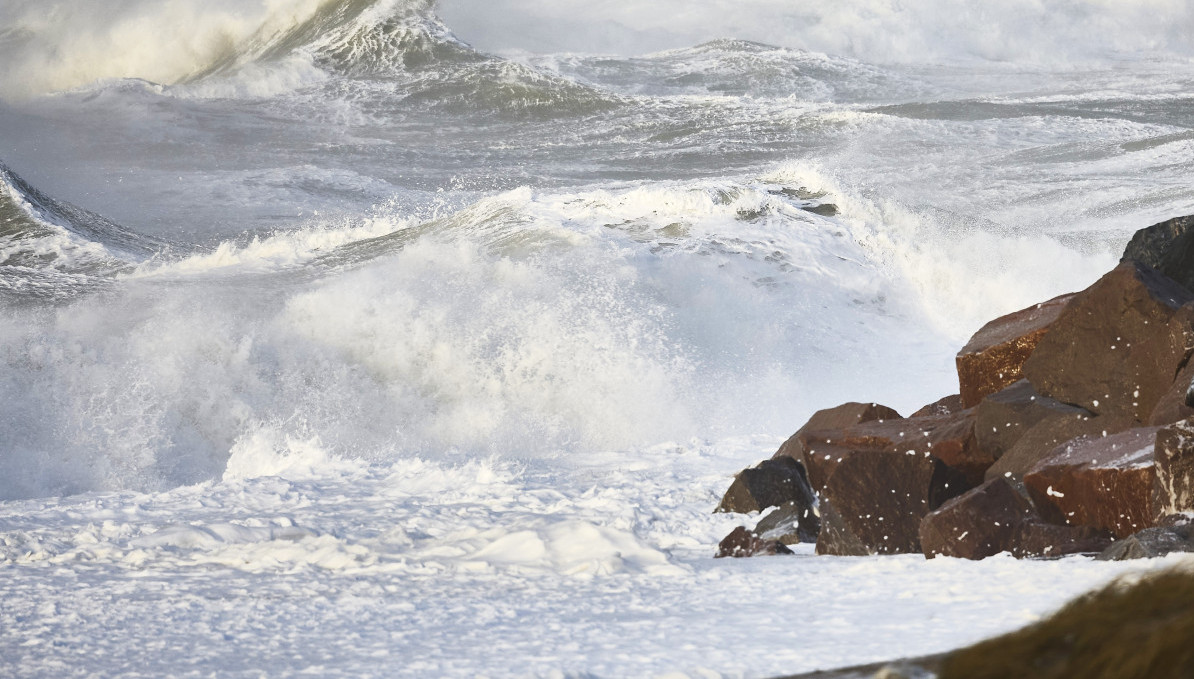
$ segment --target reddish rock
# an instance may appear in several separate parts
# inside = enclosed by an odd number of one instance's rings
[[[760,511],[768,507],[794,503],[804,510],[810,510],[816,504],[816,496],[809,482],[803,465],[794,459],[786,457],[764,461],[755,467],[744,470],[737,475],[715,511],[745,513]]]
[[[1185,216],[1172,219],[1138,230],[1125,248],[1123,259],[1142,263],[1165,275],[1189,290],[1194,291],[1194,216]]]
[[[925,516],[920,525],[919,534],[923,553],[930,558],[939,555],[976,560],[1011,550],[1012,541],[1020,524],[1026,521],[1039,520],[1029,500],[1018,492],[1007,479],[996,478],[960,496],[947,501],[939,508]]]
[[[956,365],[959,378],[960,394],[963,408],[974,407],[985,397],[1001,390],[1023,378],[1022,367],[1046,332],[1073,296],[1065,295],[998,318],[988,323],[975,333],[956,357]]]
[[[919,524],[926,514],[954,495],[968,488],[964,480],[942,462],[929,454],[887,449],[846,449],[820,493],[822,526],[816,553],[843,555],[910,553],[920,551]]]
[[[952,415],[865,422],[839,430],[803,432],[798,438],[805,455],[810,483],[819,494],[822,525],[817,548],[819,554],[853,554],[920,552],[919,525],[925,514],[979,482],[990,460],[974,444],[972,410]]]
[[[960,394],[954,394],[942,398],[921,408],[910,416],[912,418],[931,416],[951,415],[965,410]]]
[[[1018,558],[1040,557],[1051,558],[1080,553],[1087,554],[1101,553],[1112,544],[1113,539],[1108,532],[1087,526],[1071,526],[1034,522],[1024,522],[1017,528],[1011,544],[1012,555]]]
[[[1039,394],[1027,380],[1020,380],[1012,385],[984,399],[975,409],[975,435],[978,446],[997,461],[1008,451],[1033,427],[1044,420],[1071,417],[1091,417],[1091,413],[1081,408],[1063,403]]]
[[[1024,475],[1024,482],[1038,511],[1048,521],[1107,530],[1117,538],[1124,538],[1154,525],[1153,492],[1155,477],[1153,457],[1157,428],[1147,426],[1104,437],[1083,436],[1064,443]]]
[[[1155,515],[1164,516],[1194,511],[1194,419],[1187,419],[1157,430],[1153,455],[1155,464],[1156,484],[1154,489],[1153,506]]]
[[[897,420],[902,418],[898,412],[886,406],[874,403],[849,402],[833,408],[819,410],[778,449],[773,458],[789,457],[805,463],[802,433],[823,430],[839,430],[860,423],[874,421]]]
[[[819,555],[850,556],[867,556],[876,553],[874,549],[863,542],[851,529],[836,510],[826,501],[822,501],[820,506],[821,518],[821,528],[816,545],[815,553]]]
[[[986,472],[986,478],[1002,477],[1019,480],[1039,462],[1050,454],[1060,445],[1078,436],[1087,435],[1101,436],[1105,434],[1119,433],[1131,427],[1131,422],[1105,417],[1094,417],[1087,414],[1061,411],[1049,413],[1045,418],[1028,429]]]
[[[981,482],[985,471],[995,460],[977,446],[974,434],[975,419],[973,410],[948,415],[866,422],[838,430],[824,430],[804,432],[797,437],[805,453],[805,462],[811,485],[818,491],[826,485],[838,463],[848,452],[856,450],[887,451],[924,457],[930,455],[960,473],[971,487]]]
[[[1187,347],[1194,346],[1194,311],[1178,312],[1194,295],[1181,286],[1138,262],[1126,261],[1069,301],[1023,365],[1023,373],[1042,394],[1089,410],[1097,415],[1131,419],[1140,424],[1148,421],[1155,407],[1191,354]]]
[[[742,526],[736,528],[719,543],[719,550],[715,558],[733,557],[737,558],[766,555],[787,554],[793,553],[788,547],[776,540],[764,540],[755,533]]]

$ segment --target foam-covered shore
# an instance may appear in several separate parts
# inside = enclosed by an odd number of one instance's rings
[[[725,482],[724,469],[739,466],[778,445],[778,438],[693,442],[592,457],[582,466],[551,464],[511,465],[497,461],[450,463],[414,459],[388,464],[329,466],[316,452],[279,454],[278,442],[262,439],[240,446],[223,480],[157,493],[92,494],[0,504],[0,568],[9,575],[0,619],[8,633],[0,668],[15,676],[44,676],[84,670],[112,675],[136,671],[290,675],[315,671],[327,676],[357,676],[384,668],[388,676],[577,676],[762,677],[948,650],[1031,622],[1073,596],[1118,574],[1165,565],[1094,562],[1081,557],[1048,562],[931,560],[916,555],[882,558],[818,557],[803,552],[792,558],[712,560],[715,543],[737,518],[708,512]]]

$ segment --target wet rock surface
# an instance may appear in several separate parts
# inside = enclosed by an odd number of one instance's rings
[[[1082,436],[1062,444],[1024,476],[1024,483],[1041,515],[1052,522],[1094,527],[1108,531],[1117,538],[1123,538],[1154,525],[1153,494],[1155,475],[1153,457],[1157,428],[1145,427],[1103,437]]]
[[[944,397],[933,403],[924,406],[908,417],[912,418],[932,416],[952,415],[966,409],[963,404],[960,394],[956,394]]]
[[[1065,403],[1078,405],[1100,416],[1126,418],[1139,423],[1147,423],[1155,407],[1189,357],[1189,347],[1194,345],[1190,310],[1178,312],[1194,297],[1185,287],[1134,261],[1122,263],[1068,303],[1024,363],[1023,374],[1043,394]]]
[[[941,461],[967,479],[972,487],[981,481],[985,471],[995,460],[977,446],[974,429],[975,421],[974,412],[969,410],[947,415],[928,416],[895,420],[876,420],[834,430],[811,430],[799,435],[810,480],[814,489],[818,490],[826,485],[840,461],[848,452],[864,450],[894,452],[910,456],[931,457]]]
[[[1023,366],[1049,328],[1070,301],[1071,295],[1064,295],[990,321],[974,335],[956,357],[956,365],[959,378],[961,402],[964,408],[974,407],[986,396],[995,393],[1023,378]]]
[[[1081,412],[1055,412],[1047,414],[1042,420],[1033,425],[1005,452],[988,469],[985,475],[987,479],[1001,477],[1019,480],[1059,445],[1078,436],[1113,433],[1126,428],[1127,423],[1090,416]]]
[[[920,539],[926,557],[945,556],[976,560],[1011,550],[1013,539],[1022,522],[1039,520],[1029,499],[1023,495],[1005,478],[996,478],[960,496],[950,500],[924,518],[920,526]]]

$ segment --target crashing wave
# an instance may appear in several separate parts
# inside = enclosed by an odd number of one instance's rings
[[[26,182],[4,165],[0,163],[0,292],[5,300],[33,299],[38,300],[68,299],[94,289],[116,274],[129,271],[134,264],[168,248],[167,243],[131,231],[99,215],[70,204],[50,197]]]

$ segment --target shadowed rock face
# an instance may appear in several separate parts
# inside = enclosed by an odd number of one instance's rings
[[[1020,524],[1017,528],[1011,542],[1011,553],[1018,558],[1054,558],[1071,554],[1095,554],[1100,553],[1112,544],[1113,538],[1108,532],[1087,526],[1070,526],[1030,521]]]
[[[873,547],[865,543],[857,536],[839,513],[827,502],[822,502],[820,506],[821,516],[821,530],[816,546],[816,554],[821,555],[852,556],[867,556],[877,553]]]
[[[1194,308],[1182,307],[1193,298],[1188,290],[1145,266],[1131,261],[1122,263],[1069,302],[1022,366],[1025,377],[1043,394],[1063,402],[1080,406],[1100,416],[1129,419],[1138,423],[1146,423],[1159,400],[1169,390],[1180,369],[1184,366],[1194,345]]]
[[[968,408],[975,406],[985,397],[1001,390],[1023,378],[1022,367],[1052,324],[1059,316],[1073,295],[1065,295],[996,319],[983,326],[957,355],[956,360],[962,406]]]
[[[745,513],[760,511],[769,507],[794,503],[800,512],[810,512],[816,503],[816,496],[809,483],[804,466],[799,461],[785,457],[763,461],[755,467],[744,470],[738,474],[715,511]]]
[[[846,450],[821,492],[822,531],[817,544],[817,553],[843,555],[912,553],[921,551],[919,532],[920,522],[926,514],[954,495],[967,489],[965,481],[943,463],[931,455],[885,449]]]
[[[975,408],[975,433],[977,445],[998,461],[1031,429],[1042,421],[1053,419],[1089,418],[1093,414],[1084,409],[1066,404],[1042,395],[1026,380],[1021,380],[986,398]]]
[[[966,409],[963,404],[962,397],[958,394],[948,396],[944,397],[933,403],[924,406],[908,417],[912,418],[932,416],[952,415]]]
[[[1108,418],[1095,417],[1079,412],[1049,412],[1046,417],[1029,428],[986,472],[986,478],[1004,477],[1021,481],[1023,476],[1059,445],[1077,436],[1086,435],[1100,436],[1104,433],[1115,433],[1128,427],[1129,423]]]
[[[1194,216],[1185,216],[1168,220],[1137,231],[1126,247],[1122,260],[1139,262],[1152,268],[1183,286],[1188,290],[1194,291]]]
[[[1155,524],[1153,505],[1154,469],[1153,456],[1157,427],[1133,429],[1119,434],[1102,437],[1080,437],[1062,444],[1024,476],[1024,483],[1041,516],[1052,522],[1086,526],[1108,531],[1117,538],[1124,538]]]
[[[1012,541],[1021,524],[1027,521],[1039,520],[1029,500],[1023,496],[1005,478],[996,478],[958,497],[951,499],[925,517],[920,525],[920,542],[925,555],[930,558],[939,555],[976,560],[1011,550]]]
[[[1168,424],[1194,416],[1194,409],[1189,402],[1187,395],[1194,380],[1194,360],[1187,360],[1186,364],[1178,373],[1170,387],[1162,394],[1149,417],[1148,424],[1156,426]]]
[[[820,518],[815,509],[804,507],[792,501],[776,508],[760,519],[754,530],[765,539],[774,539],[786,544],[794,544],[799,542],[816,543],[820,529]]]

